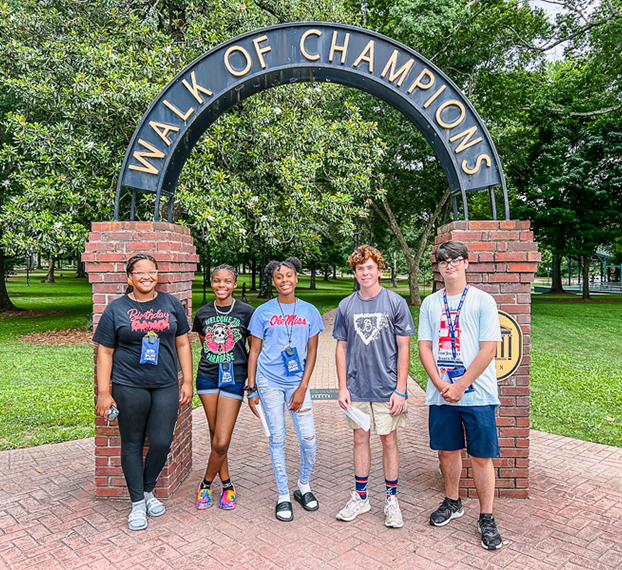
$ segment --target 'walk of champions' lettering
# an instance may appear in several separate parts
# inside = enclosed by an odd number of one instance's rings
[[[203,110],[224,93],[237,89],[238,80],[274,69],[289,67],[308,68],[313,82],[313,65],[325,68],[343,68],[359,75],[372,77],[410,100],[428,123],[449,134],[443,143],[455,156],[473,147],[481,148],[480,152],[470,152],[466,159],[455,161],[465,175],[471,176],[492,165],[490,143],[484,140],[478,119],[466,105],[462,95],[437,72],[414,54],[390,44],[390,40],[353,29],[335,29],[317,24],[319,28],[298,26],[288,30],[279,29],[269,30],[257,37],[247,36],[221,49],[216,49],[208,56],[198,60],[184,76],[172,83],[151,111],[154,120],[146,121],[134,143],[128,169],[154,176],[160,176],[162,162],[168,159],[175,147],[174,142],[182,137],[189,125]]]
[[[270,326],[281,325],[291,326],[296,325],[307,325],[306,318],[300,318],[296,315],[285,315],[285,320],[282,315],[274,315],[270,320]]]

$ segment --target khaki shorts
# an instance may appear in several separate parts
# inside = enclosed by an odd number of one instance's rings
[[[405,408],[402,413],[394,417],[390,415],[390,402],[351,402],[351,406],[365,413],[371,417],[371,429],[374,429],[378,435],[387,435],[394,431],[399,427],[404,427],[409,426],[408,411],[408,405],[405,401]],[[350,419],[349,417],[345,416],[346,422],[351,429],[360,429],[360,426]]]

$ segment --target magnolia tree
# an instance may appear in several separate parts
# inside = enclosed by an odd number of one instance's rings
[[[357,108],[340,102],[341,88],[327,85],[297,85],[276,89],[250,100],[222,118],[203,138],[191,156],[184,170],[178,191],[178,198],[184,221],[210,243],[225,239],[239,242],[239,247],[257,249],[262,255],[262,269],[273,254],[287,251],[303,256],[316,250],[329,225],[343,236],[352,234],[354,218],[366,215],[366,199],[373,190],[371,178],[383,153],[383,146],[377,135],[375,123],[363,121]],[[270,281],[264,278],[261,296],[270,296]],[[338,106],[339,116],[334,116]]]
[[[212,47],[232,36],[280,21],[327,18],[336,21],[351,21],[339,3],[292,2],[278,10],[269,3],[218,2],[169,0],[158,3],[103,0],[86,3],[63,0],[49,4],[28,0],[0,6],[0,253],[71,254],[82,250],[91,221],[111,219],[117,177],[127,144],[142,114],[165,84],[189,62]],[[316,239],[312,225],[320,219],[347,220],[352,201],[344,196],[344,177],[352,175],[352,193],[358,193],[365,185],[365,168],[360,174],[347,164],[358,152],[346,149],[346,138],[371,132],[352,108],[343,126],[307,103],[293,103],[300,96],[319,105],[336,95],[293,88],[288,94],[264,94],[230,112],[206,135],[184,171],[177,215],[206,241],[226,238],[245,247],[251,239],[271,248],[276,242],[295,243],[305,250]],[[316,141],[309,133],[304,143],[312,146],[308,156],[301,145],[292,143],[295,133],[285,125],[286,116],[302,129],[329,125],[332,130]],[[0,286],[0,311],[13,308],[3,282]],[[152,215],[148,196],[137,213],[138,218]],[[244,175],[245,161],[252,166],[253,174]],[[369,161],[367,149],[360,152],[361,162]],[[200,153],[214,151],[214,163]],[[325,180],[319,183],[318,168],[325,172]],[[252,156],[259,143],[264,154]],[[309,218],[302,214],[304,200]]]

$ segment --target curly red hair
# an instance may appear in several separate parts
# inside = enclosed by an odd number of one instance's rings
[[[380,271],[382,271],[386,266],[386,262],[381,252],[377,249],[369,245],[365,244],[358,247],[348,258],[348,263],[353,271],[357,265],[364,264],[368,259],[372,259],[377,264]]]

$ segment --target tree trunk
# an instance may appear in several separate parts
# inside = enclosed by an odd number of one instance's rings
[[[257,269],[256,264],[256,255],[257,254],[253,253],[252,258],[251,272],[252,276],[251,279],[251,289],[252,293],[257,291],[256,282]]]
[[[41,270],[42,268],[42,261],[41,254],[39,251],[37,254],[37,262],[36,269]]]
[[[49,257],[49,265],[46,283],[51,284],[55,283],[55,277],[54,273],[55,269],[55,264],[56,258],[54,254],[50,252]]]
[[[309,289],[312,290],[317,290],[316,281],[316,265],[314,261],[311,265],[311,272],[310,285]]]
[[[359,223],[357,218],[355,221],[355,231],[353,235],[353,239],[354,249],[355,251],[359,246]],[[360,285],[354,274],[354,279],[353,290],[355,291],[359,291],[360,289]]]
[[[383,212],[375,202],[372,202],[372,207],[379,216],[387,225],[395,235],[406,259],[409,273],[408,279],[410,298],[410,304],[417,307],[421,305],[421,298],[418,285],[419,267],[420,261],[426,247],[429,235],[434,225],[450,195],[449,186],[436,207],[434,212],[426,224],[419,239],[419,244],[415,255],[413,255],[409,246],[386,199],[382,199]]]
[[[393,255],[393,263],[391,269],[391,275],[392,285],[393,289],[398,287],[397,280],[397,257],[395,253]]]
[[[562,281],[561,270],[561,255],[553,253],[552,260],[552,281],[551,288],[547,293],[554,294],[563,294],[564,292]]]
[[[324,271],[324,275],[323,280],[324,282],[328,282],[329,280],[329,274],[330,270],[329,266],[325,266]]]
[[[86,276],[85,269],[85,265],[81,260],[81,255],[79,254],[76,259],[76,278],[85,278]]]
[[[589,282],[590,264],[591,256],[582,256],[583,260],[583,265],[582,269],[583,277],[582,300],[591,300],[589,289]]]
[[[17,308],[12,302],[9,296],[8,291],[6,285],[6,281],[4,277],[4,249],[0,247],[0,267],[3,273],[2,279],[0,281],[0,313],[5,312],[16,310]]]
[[[265,268],[270,261],[270,252],[264,249],[261,253],[261,258],[260,269],[261,273],[260,284],[260,289],[259,298],[264,299],[273,299],[272,283],[272,279],[265,274]]]
[[[333,279],[336,280],[337,280],[337,270],[336,265],[332,267],[333,275]]]

